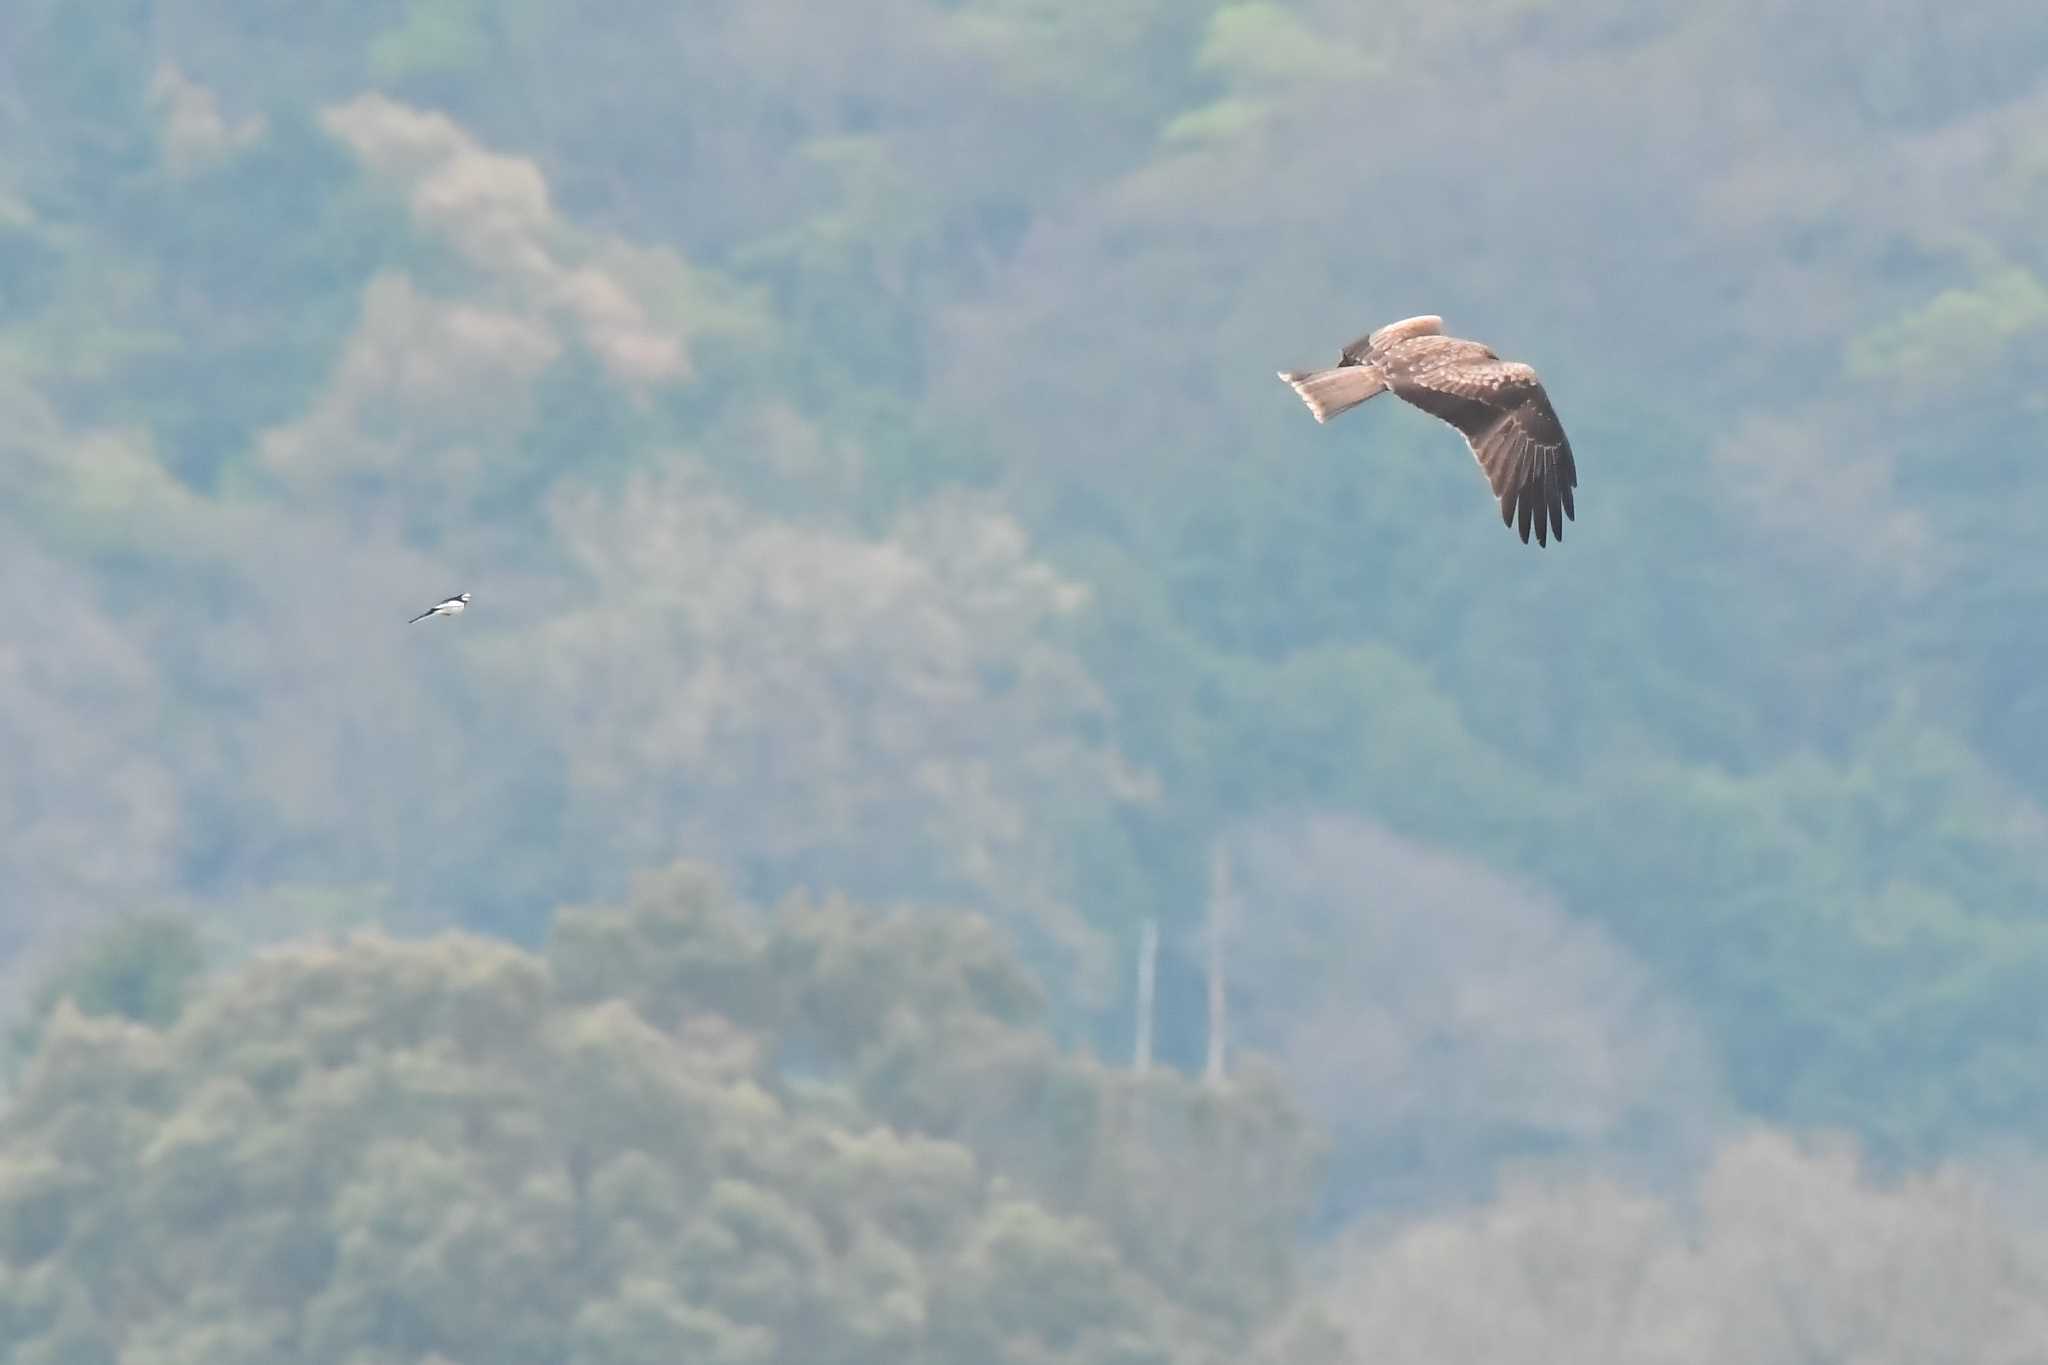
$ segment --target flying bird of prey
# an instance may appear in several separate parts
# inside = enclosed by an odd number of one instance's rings
[[[1539,547],[1552,535],[1562,541],[1565,518],[1575,519],[1576,469],[1569,441],[1535,371],[1526,364],[1503,360],[1482,343],[1444,335],[1440,316],[1423,315],[1388,324],[1345,347],[1336,368],[1278,374],[1301,396],[1319,423],[1388,391],[1460,430],[1498,499],[1503,520],[1527,543],[1533,525]]]
[[[470,592],[462,592],[441,601],[410,620],[408,624],[417,622],[432,616],[459,614],[465,610],[471,598]]]

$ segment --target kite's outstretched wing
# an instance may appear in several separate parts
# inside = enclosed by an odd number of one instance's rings
[[[1573,491],[1577,482],[1575,462],[1567,436],[1534,369],[1522,363],[1488,358],[1388,375],[1391,389],[1398,396],[1461,431],[1499,501],[1504,524],[1517,528],[1525,543],[1533,525],[1539,547],[1552,536],[1562,541],[1565,519],[1574,518]]]

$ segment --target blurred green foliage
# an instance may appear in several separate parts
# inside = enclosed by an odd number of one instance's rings
[[[15,1028],[13,1042],[18,1056],[33,1055],[49,1015],[64,1005],[87,1017],[110,1016],[161,1029],[175,1022],[191,989],[208,964],[208,954],[197,924],[176,913],[127,917],[102,929],[40,981],[28,1018]]]
[[[375,933],[263,953],[211,981],[172,1023],[58,1009],[0,1128],[0,1348],[12,1360],[287,1361],[908,1361],[1117,1362],[1242,1359],[1291,1294],[1294,1229],[1311,1187],[1313,1148],[1283,1097],[1254,1069],[1219,1091],[1166,1073],[1136,1078],[1055,1048],[1045,1030],[1046,998],[987,922],[973,915],[867,911],[833,899],[759,911],[734,902],[703,869],[680,867],[641,880],[625,905],[564,912],[544,953],[457,934],[407,943]]]
[[[1158,780],[1157,800],[1046,801],[1028,813],[1058,840],[1028,871],[1119,946],[1147,914],[1189,931],[1217,834],[1271,809],[1349,809],[1499,868],[1602,926],[1698,1013],[1751,1112],[1852,1126],[1899,1153],[2048,1125],[2036,1001],[2048,930],[2048,696],[2037,646],[2040,366],[2048,356],[2038,118],[2048,21],[2017,0],[1963,10],[1888,0],[1875,49],[1844,48],[1836,10],[1518,1],[1473,7],[993,0],[870,6],[577,4],[104,4],[33,0],[16,15],[0,127],[0,395],[14,414],[0,460],[22,541],[89,575],[113,620],[161,638],[167,769],[180,775],[182,890],[243,897],[251,884],[397,882],[396,900],[528,938],[554,902],[623,878],[597,842],[612,824],[662,813],[572,806],[579,712],[542,734],[485,672],[423,674],[416,732],[377,744],[395,704],[346,674],[339,759],[288,779],[310,810],[253,791],[277,747],[233,728],[266,702],[289,714],[322,666],[251,662],[289,598],[265,584],[280,545],[392,545],[414,575],[510,564],[576,595],[548,533],[562,500],[689,457],[755,513],[881,537],[932,496],[965,487],[1000,496],[1046,559],[1090,588],[1070,641],[1106,705],[1076,726]],[[1541,555],[1502,533],[1453,437],[1397,408],[1316,430],[1269,377],[1388,317],[1429,308],[1541,366],[1580,448],[1583,521]],[[615,1360],[675,1331],[737,1360],[764,1349],[743,1325],[624,1274],[573,1314]],[[482,1177],[400,1146],[381,1155],[325,1255],[375,1262],[379,1220],[464,1199]],[[964,1266],[1030,1265],[1048,1243],[1094,1266],[1082,1233],[992,1204]],[[351,143],[325,114],[374,89],[476,144],[435,181],[428,120]],[[432,1327],[366,1287],[322,1312],[420,1342]],[[684,356],[669,372],[615,343],[622,295]],[[503,369],[476,377],[404,327],[439,319]],[[365,294],[375,278],[402,278],[421,310],[372,335]],[[1058,1026],[1122,1046],[1128,1016],[1057,997]],[[305,450],[370,453],[306,477],[266,443],[296,426]],[[70,1289],[49,1288],[20,1321],[87,1332]],[[779,893],[803,859],[739,850],[748,880]],[[409,805],[364,799],[403,761],[419,763]],[[1194,992],[1168,993],[1167,1040],[1199,1031]],[[161,1353],[268,1349],[202,1332]],[[542,1181],[519,1217],[556,1218],[564,1194]],[[989,1348],[983,1317],[947,1349]],[[376,837],[331,833],[372,810]],[[189,615],[230,623],[200,642]]]

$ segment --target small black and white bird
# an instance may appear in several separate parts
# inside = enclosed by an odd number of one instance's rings
[[[433,616],[459,614],[465,610],[471,598],[470,592],[463,592],[443,600],[409,621],[408,625]]]

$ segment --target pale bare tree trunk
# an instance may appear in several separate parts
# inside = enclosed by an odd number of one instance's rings
[[[1139,1075],[1148,1072],[1152,1064],[1153,1041],[1153,1025],[1158,937],[1157,920],[1148,916],[1142,924],[1137,966],[1136,1003],[1137,1008],[1133,1068]]]
[[[1225,1078],[1227,1018],[1226,1013],[1225,944],[1231,895],[1229,866],[1226,854],[1220,842],[1211,849],[1208,939],[1208,1047],[1204,1079],[1211,1086],[1221,1085]]]

